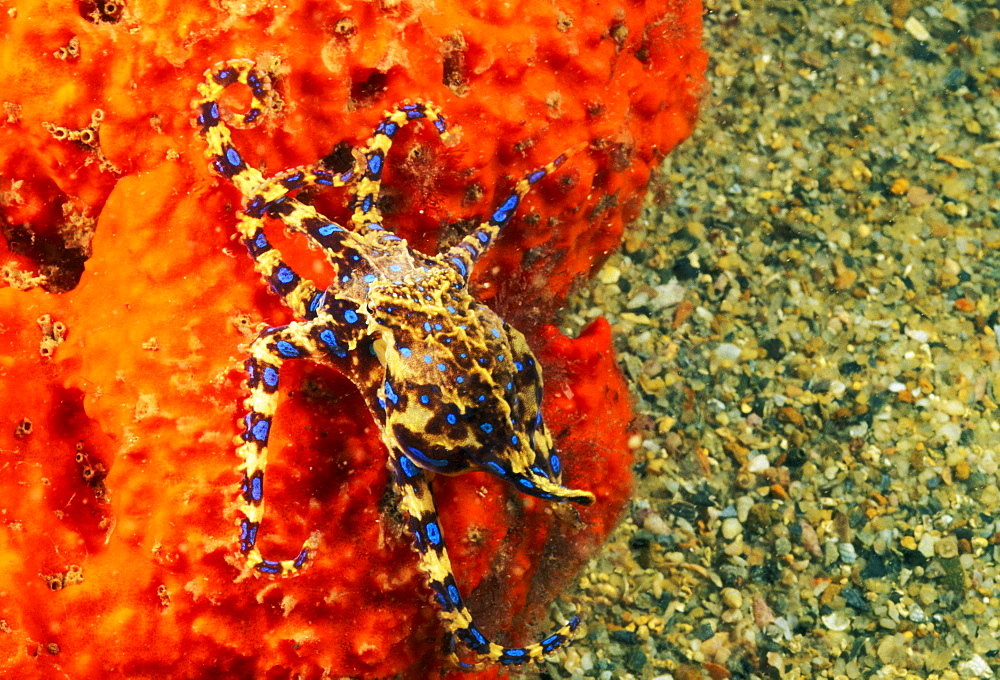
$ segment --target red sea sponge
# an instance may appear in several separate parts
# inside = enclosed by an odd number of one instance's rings
[[[5,85],[0,136],[0,274],[11,286],[0,290],[0,466],[0,667],[23,677],[48,677],[57,670],[73,677],[321,677],[437,677],[442,633],[386,487],[385,452],[352,384],[314,365],[289,366],[269,472],[266,548],[293,553],[312,529],[324,533],[320,553],[306,573],[291,579],[239,578],[231,502],[237,487],[233,439],[245,392],[241,361],[257,323],[285,324],[291,317],[261,282],[233,237],[238,193],[208,172],[189,106],[204,70],[221,60],[245,56],[274,67],[285,106],[269,125],[239,133],[237,145],[266,175],[362,144],[385,109],[406,98],[434,99],[461,135],[458,145],[443,148],[427,131],[405,132],[389,155],[399,170],[386,178],[386,223],[427,253],[463,234],[464,224],[441,226],[488,211],[519,176],[582,140],[591,145],[537,189],[480,267],[477,292],[527,334],[546,370],[545,415],[567,467],[565,484],[593,491],[599,498],[575,526],[481,472],[435,480],[435,491],[458,578],[487,632],[516,643],[530,639],[523,613],[536,615],[607,534],[629,494],[628,393],[612,359],[607,325],[600,321],[575,341],[546,326],[570,289],[616,248],[623,222],[633,217],[651,167],[691,129],[704,63],[699,41],[700,3],[665,0],[615,7],[599,4],[405,2],[315,3],[63,2],[27,0],[0,16],[0,67]],[[321,280],[324,270],[301,248],[296,265]],[[316,201],[331,217],[341,208],[333,191]]]

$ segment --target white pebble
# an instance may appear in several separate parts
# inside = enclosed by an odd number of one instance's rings
[[[721,532],[723,537],[727,540],[731,540],[742,534],[742,526],[740,522],[737,518],[732,517],[724,519],[721,525]]]
[[[741,351],[737,345],[730,343],[721,343],[716,347],[715,352],[716,357],[721,360],[737,361],[740,357]]]
[[[748,462],[747,470],[751,473],[762,473],[770,468],[770,464],[766,455],[757,455]]]
[[[968,661],[964,661],[958,664],[957,669],[959,673],[962,677],[976,677],[981,678],[994,677],[991,669],[988,663],[978,654],[974,654]]]
[[[857,559],[856,551],[853,544],[849,542],[842,542],[838,544],[838,550],[841,561],[846,564],[853,564]]]
[[[932,558],[935,553],[935,545],[937,542],[938,538],[928,534],[924,534],[917,547],[918,551],[926,558]]]
[[[836,611],[821,617],[822,621],[830,630],[837,631],[843,631],[848,629],[851,624],[849,617],[842,611]]]

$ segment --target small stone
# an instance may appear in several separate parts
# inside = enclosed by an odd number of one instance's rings
[[[924,534],[919,543],[917,549],[924,557],[929,558],[934,556],[934,550],[937,538],[929,534]]]
[[[908,646],[905,638],[902,634],[887,635],[879,644],[877,648],[877,654],[879,658],[883,663],[888,664],[899,665],[906,661],[908,654]]]
[[[617,283],[621,275],[621,270],[613,265],[609,265],[601,269],[597,277],[601,284],[602,283],[608,285]]]
[[[828,628],[833,631],[843,631],[848,629],[851,624],[850,618],[842,611],[836,611],[822,616],[821,619]]]
[[[993,673],[988,663],[979,654],[974,654],[969,660],[961,662],[957,665],[958,674],[962,677],[993,678]]]
[[[661,536],[671,534],[671,528],[663,518],[658,513],[652,512],[647,515],[643,521],[643,528],[652,533]]]
[[[724,588],[721,594],[722,600],[726,607],[730,609],[739,609],[743,603],[743,597],[739,590],[732,588]]]
[[[770,464],[766,455],[757,455],[750,459],[747,468],[748,472],[756,474],[762,473],[770,468]]]
[[[890,187],[889,191],[896,195],[902,195],[907,193],[910,188],[910,181],[906,178],[901,177],[896,179]]]
[[[914,16],[910,16],[904,23],[905,30],[918,41],[925,42],[929,41],[931,37],[928,31],[918,19]]]
[[[911,622],[918,623],[922,623],[926,621],[927,617],[923,610],[918,604],[914,603],[910,609],[908,618]]]
[[[741,354],[741,350],[737,345],[729,343],[721,343],[716,347],[715,352],[716,357],[721,360],[726,360],[734,362],[738,361]]]
[[[841,561],[846,564],[853,564],[857,559],[857,554],[853,544],[849,542],[842,542],[838,544],[838,550]]]
[[[731,540],[742,534],[742,525],[738,519],[734,517],[724,519],[721,525],[722,536],[727,540]]]

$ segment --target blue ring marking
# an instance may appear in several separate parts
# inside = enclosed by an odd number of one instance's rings
[[[470,624],[467,629],[466,629],[480,646],[484,646],[488,644],[487,640],[474,624]]]
[[[317,231],[320,235],[326,237],[331,235],[331,234],[345,231],[338,224],[330,223],[318,228]]]
[[[264,560],[256,566],[258,570],[265,573],[276,574],[282,571],[280,563],[268,560]]]
[[[390,265],[390,270],[394,272],[398,272],[402,269],[401,265],[397,264],[394,264]]]
[[[268,437],[270,425],[269,421],[265,419],[261,419],[255,423],[251,431],[254,438],[260,442],[266,442]]]
[[[446,310],[453,314],[457,312],[456,308],[450,305],[446,305]]]
[[[529,174],[527,179],[528,179],[529,184],[533,184],[540,180],[547,174],[545,170],[538,170]]]
[[[515,362],[514,365],[516,370],[519,372],[523,370],[524,366],[521,362]]]
[[[402,347],[398,349],[399,352],[402,356],[407,358],[411,356],[412,352],[409,348],[403,347]]]
[[[387,123],[384,123],[383,133],[387,136],[391,138],[395,135],[399,128],[397,124],[391,122]]]
[[[476,235],[478,239],[482,244],[486,244],[489,240],[489,236],[485,232],[481,231],[477,231]]]
[[[202,106],[202,113],[199,117],[198,122],[203,125],[206,129],[215,125],[219,122],[219,111],[217,103],[213,101]]]
[[[259,250],[261,250],[268,247],[268,242],[265,234],[262,232],[255,237],[254,242],[255,247]]]
[[[433,362],[431,355],[424,355],[424,359],[425,363],[430,364]]]
[[[510,381],[509,381],[506,386],[507,391],[508,390],[512,390],[513,388],[513,383]]]
[[[497,463],[493,461],[488,461],[485,466],[496,474],[500,476],[507,476],[507,471]]]
[[[292,564],[296,568],[301,568],[307,559],[308,557],[308,549],[303,549]]]
[[[287,188],[292,188],[296,185],[300,183],[304,178],[304,174],[300,171],[293,175],[286,177],[283,181]]]
[[[561,471],[561,463],[560,459],[558,455],[552,452],[549,459],[550,466],[554,473],[558,475]]]
[[[467,276],[467,268],[464,262],[459,258],[455,257],[451,258],[451,262],[455,264],[460,273],[463,277]]]
[[[515,434],[511,436],[511,444],[514,445],[518,445],[519,441],[519,437]]]
[[[294,358],[300,356],[300,350],[289,342],[283,340],[279,340],[276,344],[276,348],[281,355],[290,358]]]
[[[377,153],[373,153],[368,159],[367,165],[369,173],[373,175],[378,175],[382,168],[382,159],[381,155]]]
[[[434,121],[434,125],[438,132],[443,134],[446,130],[446,124],[442,117],[437,117],[439,118]]]
[[[457,420],[456,416],[453,414],[448,414],[446,417],[447,422],[452,425],[456,424]]]
[[[348,309],[344,314],[344,318],[347,322],[352,324],[357,322],[359,317],[357,313],[353,310]]]
[[[527,489],[534,489],[535,485],[529,480],[525,478],[518,478],[518,484]]]
[[[347,283],[350,279],[350,275],[346,274],[344,274],[341,278],[342,283]]]
[[[431,330],[431,326],[429,322],[425,322],[423,325],[424,330],[429,333]]]
[[[250,490],[250,497],[253,502],[260,502],[263,496],[263,477],[262,473],[258,472],[251,478],[249,492]]]
[[[505,212],[509,212],[517,207],[519,202],[519,198],[517,194],[512,194],[499,209]]]
[[[447,587],[448,596],[451,601],[453,605],[458,606],[461,602],[460,594],[456,586],[452,584],[448,584]]]
[[[505,655],[513,657],[521,657],[526,655],[526,650],[519,648],[505,648]]]
[[[439,363],[437,366],[440,372],[441,371],[445,371],[447,368],[447,366],[443,363]]]
[[[277,270],[276,277],[281,283],[287,284],[294,280],[295,276],[294,272],[290,269],[286,267],[282,267]]]
[[[239,166],[242,162],[241,158],[237,151],[233,147],[229,147],[225,153],[227,162],[234,168]]]
[[[501,354],[497,356],[497,360],[502,363],[504,361],[505,355]]]
[[[310,301],[308,307],[309,312],[313,313],[322,305],[325,296],[325,292],[318,292],[313,295]]]
[[[493,426],[489,423],[483,423],[480,427],[484,432],[488,434],[492,432],[493,430]]]
[[[376,280],[376,276],[373,274],[368,274],[363,277],[363,281],[366,283],[372,283]]]
[[[380,407],[383,411],[386,410],[386,404],[385,400],[380,397],[377,400]]]
[[[491,331],[492,336],[498,339],[502,336],[499,330],[495,328],[491,329]]]
[[[277,387],[279,380],[279,375],[277,370],[271,366],[266,366],[263,371],[262,377],[265,384],[270,387],[273,388]]]
[[[433,467],[442,467],[447,465],[449,461],[442,459],[435,459],[428,456],[418,449],[411,447],[406,447],[409,454],[419,462],[426,464]]]
[[[400,457],[399,458],[399,465],[404,475],[408,478],[413,478],[418,474],[418,470],[412,461],[405,455]]]
[[[392,403],[397,404],[399,399],[398,395],[394,393],[390,384],[387,380],[384,384],[384,388],[386,396]]]
[[[460,358],[467,358],[467,353],[463,352],[459,354]]]
[[[441,534],[438,526],[435,522],[432,521],[426,522],[425,529],[429,542],[436,547],[440,545],[441,539]]]
[[[421,395],[420,398],[421,403],[426,404],[428,404],[430,400],[428,395]]]
[[[443,330],[443,325],[439,323],[435,323],[434,325],[434,329],[437,331],[439,331]]]
[[[362,201],[362,211],[366,213],[370,211],[372,207],[373,203],[373,197],[370,193]]]
[[[463,383],[464,381],[464,377],[462,376],[457,376],[456,378],[456,382],[459,383]]]
[[[481,402],[485,401],[485,395],[480,395],[477,399],[477,401]]]
[[[581,621],[581,617],[578,615],[574,615],[568,623],[569,628],[571,631],[575,631]]]
[[[337,345],[336,334],[330,329],[324,329],[319,335],[321,341],[325,344],[331,347]]]

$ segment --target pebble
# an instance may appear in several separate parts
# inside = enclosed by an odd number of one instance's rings
[[[739,609],[743,603],[743,597],[739,590],[732,588],[724,588],[721,594],[722,600],[726,607],[733,609]]]
[[[958,663],[957,669],[961,677],[987,678],[991,678],[995,677],[989,664],[978,654],[974,654],[970,659]]]
[[[741,522],[736,518],[725,518],[721,524],[721,532],[723,537],[727,540],[731,540],[742,534],[743,528]]]

